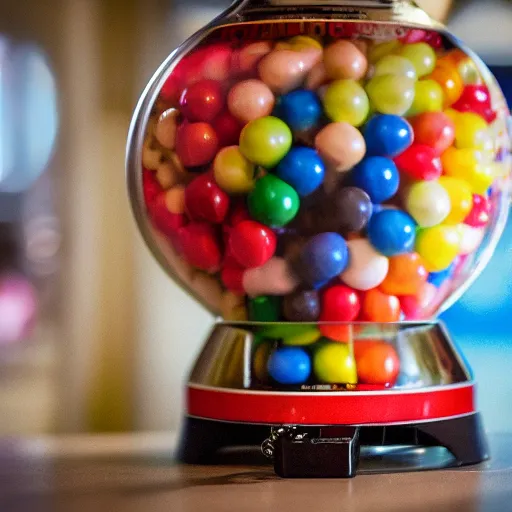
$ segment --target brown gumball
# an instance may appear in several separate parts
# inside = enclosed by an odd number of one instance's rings
[[[302,84],[309,72],[313,67],[321,59],[321,52],[309,51],[300,52],[289,50],[277,50],[271,52],[262,59],[258,67],[260,78],[274,93],[281,94],[285,94],[298,87]]]
[[[345,172],[351,169],[356,165],[364,158],[366,151],[366,144],[363,136],[359,130],[348,123],[343,122],[329,124],[320,131],[315,140],[315,145],[318,152],[328,165],[333,167],[338,172]]]
[[[368,60],[362,51],[351,42],[343,40],[339,40],[326,48],[324,52],[324,64],[328,77],[334,80],[339,79],[346,79],[361,80],[365,75],[368,68]]]
[[[283,301],[283,314],[286,320],[293,322],[314,322],[318,320],[321,311],[319,295],[317,291],[311,290],[313,291],[297,291],[285,297]]]

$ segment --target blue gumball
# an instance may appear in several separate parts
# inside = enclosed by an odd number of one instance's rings
[[[345,270],[348,264],[349,258],[348,248],[345,240],[341,235],[331,232],[325,232],[317,235],[310,239],[307,244],[303,247],[297,259],[292,262],[293,269],[303,283],[315,289],[336,277]]]
[[[379,204],[393,197],[398,190],[400,181],[398,169],[393,161],[384,157],[366,157],[352,170],[351,179],[352,184],[366,192],[370,197],[374,204]]]
[[[297,347],[283,347],[275,350],[269,358],[267,365],[268,372],[272,379],[281,384],[286,385],[294,385],[301,384],[307,381],[311,372],[311,362],[310,357],[304,349]]]
[[[428,282],[439,288],[447,280],[451,277],[455,269],[456,263],[452,263],[452,265],[443,271],[430,273],[428,277]]]
[[[416,224],[412,217],[403,211],[392,209],[387,209],[379,212],[373,215],[368,225],[367,230],[369,240],[376,250],[386,256],[390,257],[409,252],[414,248],[416,233]]]
[[[380,156],[386,156],[392,158],[400,154],[404,151],[413,143],[414,137],[413,130],[410,124],[403,118],[399,116],[386,114],[384,115],[378,115],[369,120],[364,129],[364,136],[367,148],[367,155]]]
[[[316,127],[319,123],[323,114],[323,110],[321,102],[317,95],[312,91],[304,89],[300,89],[282,96],[278,101],[275,110],[274,115],[280,118],[295,132],[304,132]]]
[[[301,197],[310,195],[321,186],[324,180],[325,170],[325,166],[322,160],[318,154],[314,149],[305,147],[296,147],[289,152],[279,164],[276,169],[276,173],[279,178],[293,187]]]

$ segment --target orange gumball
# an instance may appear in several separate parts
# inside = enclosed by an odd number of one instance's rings
[[[400,361],[397,352],[391,344],[384,341],[376,340],[359,340],[354,345],[354,351],[358,376],[358,382],[365,384],[390,386],[394,385],[399,374],[400,370]]]
[[[353,329],[350,324],[328,323],[320,323],[318,327],[323,336],[328,339],[332,341],[343,343],[350,343],[353,337]]]
[[[362,312],[363,320],[382,323],[399,322],[401,310],[398,297],[386,294],[375,288],[365,293],[362,306]]]
[[[428,78],[429,78],[437,82],[443,90],[444,94],[444,106],[449,107],[459,100],[462,94],[464,87],[463,81],[456,67],[455,67],[450,63],[440,63]]]
[[[422,286],[426,281],[428,277],[428,273],[420,256],[416,253],[406,253],[389,258],[389,270],[387,276],[380,286],[381,291],[389,295],[395,295],[399,296],[408,295],[416,295]]]

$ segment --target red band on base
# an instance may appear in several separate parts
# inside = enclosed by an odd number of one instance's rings
[[[254,423],[314,425],[336,424],[351,425],[404,423],[428,421],[475,413],[474,384],[470,383],[466,385],[455,385],[436,388],[430,391],[398,391],[380,392],[306,393],[246,392],[196,386],[192,385],[188,387],[188,415],[215,420]]]

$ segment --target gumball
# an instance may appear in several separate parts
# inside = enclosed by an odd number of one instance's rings
[[[460,241],[459,254],[463,256],[471,254],[475,252],[481,244],[485,235],[485,229],[473,227],[466,224],[461,224],[456,227],[459,229]]]
[[[315,146],[318,152],[327,164],[339,172],[346,172],[359,163],[364,157],[366,150],[365,140],[358,129],[345,122],[329,124],[320,131],[315,139]]]
[[[176,214],[181,214],[185,213],[185,187],[182,185],[177,185],[165,192],[165,203],[167,208],[171,213]]]
[[[446,281],[452,277],[455,269],[455,263],[452,263],[450,266],[443,270],[438,272],[433,272],[429,273],[428,277],[427,282],[433,285],[438,288],[442,286]]]
[[[183,125],[178,129],[176,141],[176,152],[183,165],[187,167],[195,167],[207,164],[213,160],[218,148],[218,138],[213,128],[210,124],[200,122],[198,123],[187,123]]]
[[[279,178],[293,187],[300,196],[308,196],[321,186],[324,180],[325,168],[323,161],[315,150],[307,147],[295,147],[289,152],[279,164],[276,169],[276,174]]]
[[[413,143],[414,135],[411,126],[406,120],[399,116],[391,115],[377,115],[370,119],[364,128],[364,137],[366,142],[367,154],[375,156],[384,156],[393,158],[403,152]]]
[[[249,160],[268,169],[275,167],[288,152],[292,145],[292,134],[288,126],[282,121],[275,117],[269,116],[254,120],[245,126],[241,133],[240,140],[240,149],[243,155]]]
[[[389,261],[389,270],[387,276],[380,285],[380,290],[389,295],[395,295],[399,296],[406,295],[413,295],[417,294],[423,284],[428,279],[428,274],[419,255],[415,253],[408,253],[392,257]]]
[[[414,219],[420,227],[431,227],[441,223],[447,218],[451,210],[451,203],[450,196],[445,188],[438,181],[420,181],[413,184],[408,190],[405,199],[405,206],[407,211]]]
[[[304,132],[315,128],[319,123],[323,114],[322,105],[317,95],[312,91],[304,89],[299,89],[280,97],[274,114],[281,119],[295,132]]]
[[[245,295],[245,291],[243,287],[243,277],[245,269],[239,265],[231,264],[228,265],[224,264],[222,268],[220,276],[223,284],[226,289],[238,295]]]
[[[325,343],[314,352],[313,363],[314,373],[316,377],[320,382],[332,384],[357,384],[357,371],[355,361],[348,344],[336,343]]]
[[[283,315],[286,320],[293,322],[313,322],[317,321],[320,315],[320,299],[317,291],[313,290],[299,290],[285,297],[283,301]]]
[[[310,325],[298,325],[292,326],[288,325],[286,330],[287,332],[283,336],[282,343],[286,346],[307,346],[315,343],[322,337],[320,330],[314,326]]]
[[[275,102],[274,94],[266,84],[259,80],[253,79],[249,79],[238,83],[232,87],[228,95],[227,103],[230,113],[242,123],[248,123],[256,119],[269,116],[272,112]]]
[[[214,161],[213,170],[216,183],[228,194],[244,194],[248,193],[254,188],[255,182],[254,173],[255,175],[255,168],[254,164],[245,158],[240,151],[239,146],[230,146],[219,151]]]
[[[272,379],[280,384],[287,385],[295,385],[302,384],[308,380],[311,372],[311,363],[309,355],[305,350],[298,347],[283,347],[277,349],[270,355],[267,366],[268,372]]]
[[[218,137],[219,147],[224,147],[238,145],[241,131],[242,131],[242,124],[227,110],[222,113],[213,121],[212,125]]]
[[[375,66],[373,76],[390,75],[396,75],[401,76],[415,80],[417,80],[417,73],[415,68],[411,61],[398,55],[387,55],[378,61]]]
[[[360,80],[365,76],[368,68],[368,62],[366,57],[352,42],[344,40],[339,40],[328,46],[324,51],[323,58],[328,77],[333,80],[344,79]]]
[[[484,152],[473,149],[457,149],[453,147],[447,150],[441,157],[444,170],[446,175],[466,181],[470,186],[473,193],[482,195],[486,193],[496,177],[494,168],[492,164],[487,162],[487,158]]]
[[[262,266],[246,270],[243,277],[243,287],[249,297],[256,297],[264,295],[283,296],[293,292],[299,286],[299,281],[291,269],[287,261],[281,258],[274,257]]]
[[[377,252],[369,242],[365,239],[356,239],[347,242],[349,253],[349,263],[346,269],[340,276],[341,280],[349,286],[357,290],[366,291],[380,285],[387,276],[389,268],[389,262],[388,258]]]
[[[409,116],[413,116],[421,114],[425,112],[438,112],[442,111],[444,103],[444,93],[441,86],[436,81],[429,79],[418,80],[415,86],[415,94],[413,103],[407,114]]]
[[[199,269],[213,274],[219,270],[222,256],[217,233],[214,226],[204,223],[192,223],[180,229],[179,237],[183,258],[191,265]]]
[[[348,286],[337,285],[328,289],[323,295],[320,322],[353,322],[359,315],[361,306],[359,297],[356,291]],[[322,330],[322,325],[319,329]]]
[[[213,223],[219,223],[223,222],[229,208],[229,197],[216,183],[211,173],[204,173],[196,177],[185,189],[185,207],[187,212],[191,219],[205,221]]]
[[[275,49],[290,49],[295,51],[314,50],[322,50],[323,48],[322,44],[320,40],[310,36],[301,35],[295,36],[285,41],[280,41],[275,44]]]
[[[394,54],[398,52],[402,45],[400,41],[396,39],[376,44],[371,47],[369,51],[369,59],[371,63],[376,63],[386,56],[392,54]]]
[[[410,120],[414,133],[414,139],[417,144],[429,146],[435,150],[439,156],[450,147],[451,147],[455,139],[455,123],[443,112],[426,112],[415,117]]]
[[[342,236],[336,233],[322,233],[311,238],[308,242],[302,249],[298,258],[294,260],[292,265],[295,272],[304,284],[314,287],[319,284],[326,283],[340,274],[346,267],[348,263],[348,250],[347,245]]]
[[[401,311],[399,299],[395,296],[386,294],[378,289],[373,289],[366,292],[364,295],[362,303],[362,318],[366,321],[381,323],[399,322],[400,318],[400,313]]]
[[[464,221],[471,211],[473,206],[473,198],[470,186],[463,180],[447,176],[444,176],[439,179],[439,183],[447,192],[450,198],[451,209],[449,214],[444,221],[444,224],[449,224],[453,225],[458,224]]]
[[[248,205],[251,216],[256,220],[266,225],[273,227],[282,227],[289,223],[296,215],[299,209],[300,201],[297,192],[289,185],[280,179],[270,174],[261,178],[257,181],[253,191],[248,195]]]
[[[306,79],[305,84],[305,88],[308,90],[314,91],[324,85],[329,81],[323,60],[314,66],[309,73]]]
[[[155,130],[155,136],[159,144],[164,147],[171,150],[175,148],[178,120],[180,114],[178,110],[172,108],[163,112],[159,118]]]
[[[276,249],[276,235],[267,227],[254,221],[249,220],[238,223],[231,231],[229,239],[229,245],[231,253],[240,265],[247,268],[263,266],[274,254]]]
[[[416,222],[406,213],[399,210],[390,209],[378,212],[373,215],[368,225],[367,231],[369,240],[375,249],[384,255],[389,257],[408,252],[413,249],[416,235]]]
[[[166,193],[161,193],[157,196],[156,196],[152,203],[148,204],[148,212],[153,225],[161,232],[168,237],[174,242],[176,237],[179,233],[179,230],[185,225],[186,220],[183,214],[177,214],[169,211],[166,205]]]
[[[256,378],[256,379],[265,384],[268,382],[269,378],[268,370],[267,368],[268,364],[268,360],[271,354],[273,349],[273,344],[270,342],[264,341],[260,342],[254,352],[252,360],[252,368],[253,374]]]
[[[180,101],[180,112],[191,122],[199,122],[201,121],[210,123],[223,109],[225,100],[221,84],[213,80],[202,80],[186,88],[183,92]]]
[[[400,297],[400,303],[405,320],[411,321],[414,320],[423,320],[430,317],[438,295],[438,289],[431,282],[425,282],[422,286],[418,294]]]
[[[231,202],[231,208],[228,216],[227,223],[229,225],[224,227],[231,227],[235,226],[239,223],[246,220],[251,220],[248,210],[246,206],[245,201],[240,199]]]
[[[475,149],[485,149],[488,147],[489,139],[488,125],[484,119],[477,114],[470,112],[463,112],[455,116],[455,144],[458,149],[470,148]]]
[[[393,160],[383,157],[376,156],[374,157],[367,157],[354,168],[351,173],[351,183],[357,187],[365,191],[370,197],[373,203],[381,203],[389,199],[395,195],[398,190],[400,180],[398,170]]]
[[[489,201],[485,196],[473,194],[473,205],[472,209],[464,221],[464,223],[468,225],[476,228],[485,226],[489,223],[491,206]]]
[[[480,84],[476,85],[467,85],[465,86],[459,99],[453,106],[454,109],[460,112],[473,112],[482,116],[488,122],[494,121],[495,114],[493,112],[491,98],[489,88],[484,84]],[[488,118],[489,114],[493,116]]]
[[[199,53],[203,53],[203,61],[201,70],[203,78],[207,79],[216,80],[220,82],[224,82],[230,77],[231,65],[233,54],[233,50],[229,44],[221,43],[219,44],[206,46],[197,52]]]
[[[452,66],[442,64],[437,66],[434,71],[427,77],[436,81],[442,88],[444,95],[444,106],[447,107],[451,106],[459,100],[463,92],[464,86],[462,79],[456,68]]]
[[[325,214],[322,220],[322,225],[331,226],[333,231],[339,232],[343,234],[358,232],[364,229],[368,223],[373,211],[373,205],[369,196],[364,190],[356,187],[342,187],[335,191],[332,201],[327,203],[324,207]]]
[[[274,296],[264,296],[258,297],[249,300],[249,317],[251,321],[266,322],[277,322],[280,318],[281,298]]]
[[[156,179],[153,172],[152,172],[144,168],[142,175],[142,183],[144,200],[145,204],[149,207],[154,202],[158,195],[162,192],[162,188]]]
[[[407,113],[413,104],[415,93],[415,87],[416,81],[410,78],[405,77],[398,75],[388,74],[373,77],[366,85],[366,90],[372,106],[378,113],[397,115],[401,116]]]
[[[436,152],[432,147],[415,143],[397,157],[394,160],[399,170],[411,178],[418,180],[433,180],[437,179],[441,176],[443,169],[440,158]]]
[[[299,87],[304,81],[307,75],[314,65],[320,61],[323,53],[319,50],[316,52],[299,52],[285,49],[272,51],[261,60],[258,66],[259,75],[262,81],[269,86],[272,91],[276,94],[285,94]]]
[[[416,237],[415,249],[422,259],[426,267],[429,272],[438,272],[444,270],[450,266],[457,256],[460,248],[460,235],[455,226],[440,225],[420,230]]]
[[[323,100],[324,109],[328,117],[335,122],[346,122],[356,127],[360,126],[364,123],[368,116],[370,108],[368,97],[363,87],[357,81],[347,79],[345,80],[337,80],[330,83],[326,90]]]
[[[400,372],[400,360],[394,347],[389,343],[383,341],[369,340],[358,340],[354,345],[354,352],[356,363],[358,378],[360,383],[375,385],[393,386]]]
[[[408,44],[401,47],[396,53],[411,61],[416,70],[418,78],[421,78],[432,73],[435,68],[437,60],[436,54],[432,47],[425,43],[421,42],[420,43]]]
[[[263,57],[272,51],[272,43],[268,41],[257,41],[259,42],[249,43],[241,48],[233,54],[232,63],[232,70],[237,75],[247,75],[256,74],[258,65]]]

